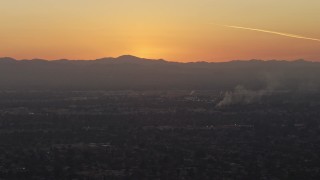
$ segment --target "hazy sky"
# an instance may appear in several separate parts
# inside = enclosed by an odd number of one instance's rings
[[[320,0],[169,0],[0,0],[0,56],[8,56],[20,59],[27,58],[35,58],[58,59],[66,58],[73,59],[91,59],[128,54],[149,58],[162,58],[175,61],[219,61],[239,59],[297,59],[320,60],[320,41],[284,36],[280,33],[295,35],[315,39],[320,39]],[[278,34],[251,30],[245,28],[279,32]],[[239,27],[243,28],[234,28],[230,26]]]

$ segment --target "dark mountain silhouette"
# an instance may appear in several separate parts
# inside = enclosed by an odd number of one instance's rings
[[[8,57],[2,57],[4,58],[0,58],[0,62],[3,63],[12,63],[16,61],[15,59]]]
[[[218,63],[199,62],[187,63],[170,62],[161,59],[157,60],[139,58],[134,56],[127,55],[116,58],[105,58],[94,60],[61,60],[49,61],[40,59],[28,60],[17,60],[10,58],[0,58],[0,90],[40,90],[44,89],[73,90],[109,90],[132,89],[194,89],[227,90],[232,89],[239,85],[252,89],[258,89],[269,88],[273,89],[301,91],[309,90],[316,91],[320,86],[320,63],[300,60],[291,62],[287,61],[278,61],[274,60],[268,61],[255,60],[245,61],[234,61]]]

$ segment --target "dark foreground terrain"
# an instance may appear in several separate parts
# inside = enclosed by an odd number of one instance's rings
[[[271,95],[266,98],[256,99],[242,103],[239,99],[234,103],[218,105],[223,99],[223,93],[210,91],[156,91],[112,91],[69,92],[31,91],[26,92],[2,91],[0,95],[0,179],[133,179],[141,180],[146,179],[184,180],[191,179],[207,180],[216,179],[244,179],[248,180],[267,179],[320,179],[320,131],[319,126],[320,110],[320,95],[315,93],[301,97],[296,94],[285,94]]]

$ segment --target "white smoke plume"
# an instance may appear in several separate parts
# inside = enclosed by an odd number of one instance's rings
[[[260,102],[264,97],[271,96],[276,93],[294,93],[296,98],[302,97],[307,94],[319,92],[320,88],[320,84],[307,77],[305,78],[295,80],[293,88],[289,86],[285,85],[285,83],[288,79],[286,76],[280,73],[276,74],[265,73],[263,76],[265,80],[265,84],[266,84],[265,88],[258,90],[252,90],[248,89],[241,85],[239,85],[232,91],[228,91],[224,93],[222,100],[215,107],[220,107],[238,104],[250,104]]]
[[[266,85],[265,88],[258,90],[250,90],[241,85],[239,85],[232,91],[228,91],[224,94],[223,98],[217,105],[217,107],[219,107],[237,104],[249,104],[253,103],[258,102],[260,101],[262,97],[273,94],[273,92],[281,86],[280,79],[281,75],[277,74],[263,73],[262,76],[264,79]]]
[[[226,92],[223,98],[217,105],[217,107],[219,107],[237,104],[249,104],[260,101],[262,97],[272,93],[272,90],[265,89],[256,91],[252,90],[249,90],[242,86],[238,86],[233,90],[235,91],[229,92],[231,91]]]

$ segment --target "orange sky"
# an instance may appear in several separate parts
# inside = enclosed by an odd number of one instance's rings
[[[250,28],[296,35],[320,40],[320,0],[314,0],[290,0],[202,0],[109,0],[11,0],[0,2],[0,57],[8,56],[20,59],[42,58],[49,59],[94,59],[103,57],[118,56],[126,54],[149,58],[161,58],[174,61],[222,61],[240,59],[284,59],[291,60],[295,59],[320,60],[320,42],[316,41],[245,29]],[[226,26],[240,26],[245,28],[234,28]]]

